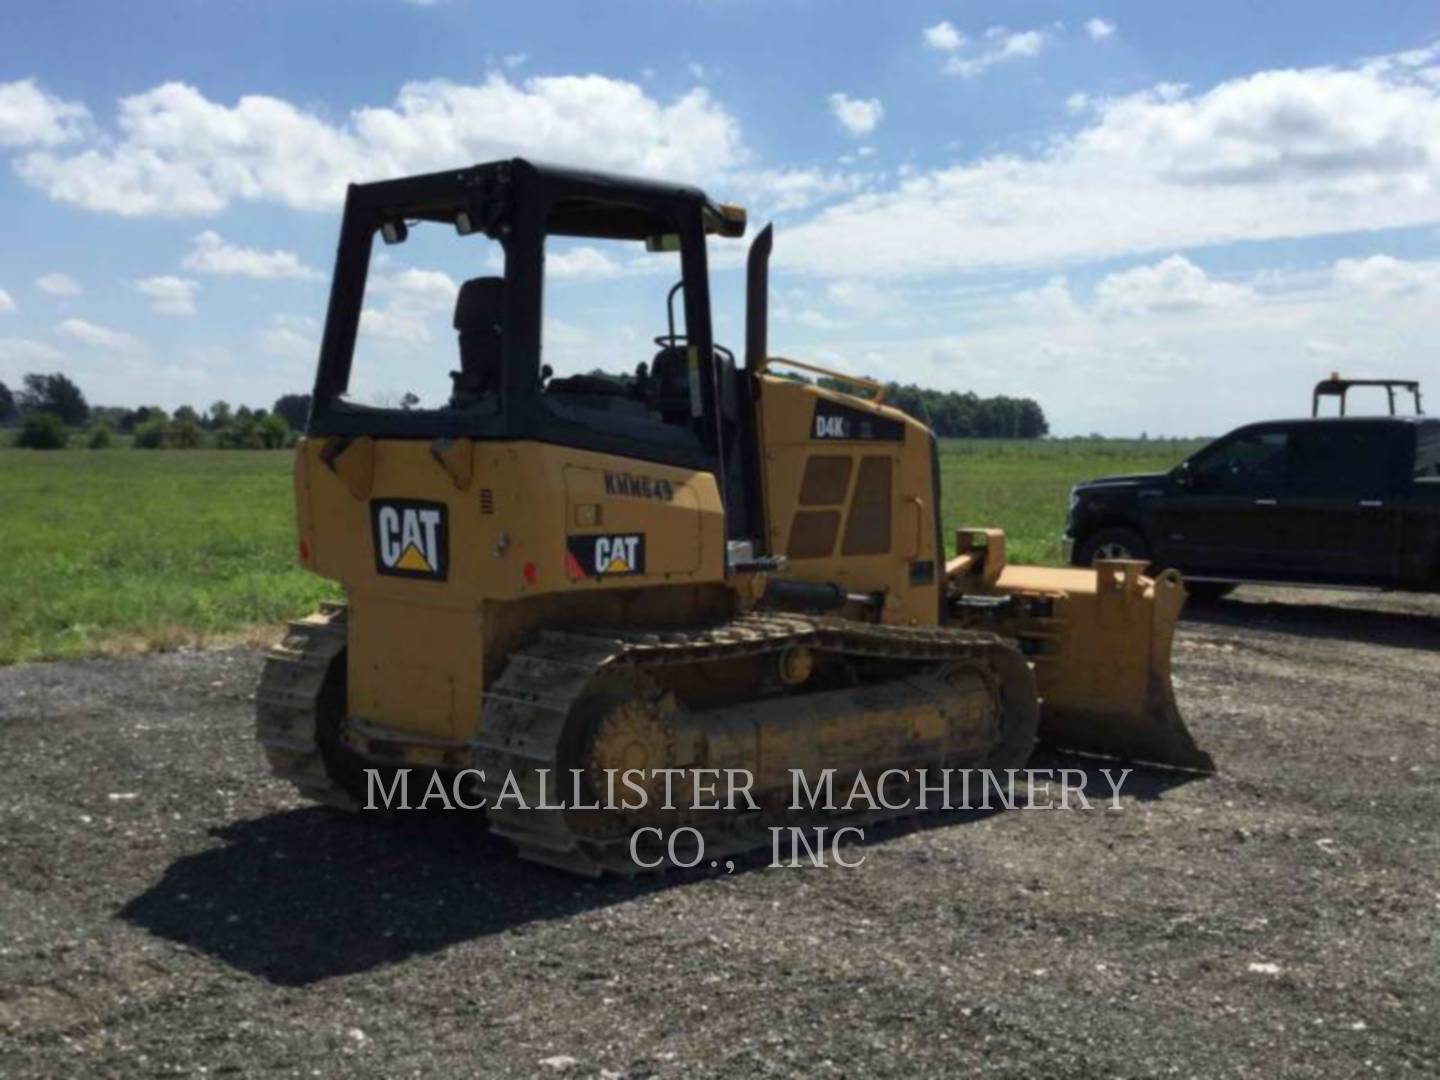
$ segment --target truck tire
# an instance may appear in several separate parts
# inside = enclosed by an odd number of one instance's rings
[[[1098,530],[1083,540],[1076,548],[1075,564],[1081,566],[1090,566],[1098,559],[1135,559],[1149,562],[1151,558],[1150,548],[1144,537],[1134,530],[1123,527],[1106,527]]]

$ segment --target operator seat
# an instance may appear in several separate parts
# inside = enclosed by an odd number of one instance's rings
[[[451,373],[455,403],[499,391],[502,366],[502,336],[504,281],[501,277],[479,277],[465,281],[459,290],[454,317],[454,328],[458,331],[461,371]]]
[[[690,373],[687,355],[678,345],[672,343],[663,346],[655,355],[650,367],[647,396],[651,407],[658,411],[666,424],[685,426],[691,421]]]

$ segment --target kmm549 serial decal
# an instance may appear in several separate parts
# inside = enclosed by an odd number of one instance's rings
[[[674,501],[675,491],[673,483],[666,479],[625,472],[615,472],[606,470],[604,474],[604,486],[606,495],[623,496],[667,502]]]

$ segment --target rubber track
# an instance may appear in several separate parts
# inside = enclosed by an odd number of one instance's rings
[[[329,777],[317,741],[316,723],[321,691],[333,661],[346,647],[346,618],[343,604],[326,604],[318,614],[290,623],[284,641],[267,652],[256,698],[257,736],[275,776],[290,781],[306,798],[344,810],[359,810],[359,804]]]
[[[541,801],[536,769],[549,769],[551,778],[562,776],[561,747],[571,710],[596,675],[609,665],[628,665],[640,671],[662,665],[726,660],[804,646],[819,651],[919,662],[984,661],[986,653],[1011,647],[991,633],[951,629],[890,627],[838,619],[787,615],[749,615],[709,629],[654,633],[574,633],[544,630],[531,645],[513,652],[502,675],[486,693],[480,732],[473,742],[475,765],[485,771],[487,783],[482,790],[492,802],[487,814],[492,830],[514,842],[523,858],[594,878],[608,871],[628,877],[640,871],[630,857],[628,836],[596,837],[572,831],[563,811],[494,807],[505,774],[513,774],[528,804]],[[768,846],[774,818],[753,812],[688,823],[704,835],[707,859]],[[824,816],[826,826],[863,825],[914,815],[909,809]]]

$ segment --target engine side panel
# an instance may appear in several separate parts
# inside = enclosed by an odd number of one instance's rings
[[[788,557],[785,576],[812,582],[837,582],[852,592],[886,592],[883,622],[904,625],[935,625],[939,620],[939,597],[944,575],[937,543],[935,491],[930,431],[900,411],[788,379],[766,376],[761,379],[760,413],[765,501],[771,551]]]

